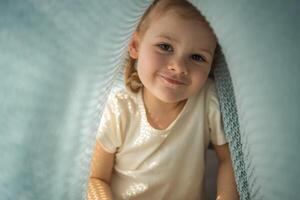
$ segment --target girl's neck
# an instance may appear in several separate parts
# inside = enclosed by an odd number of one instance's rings
[[[152,113],[171,113],[182,109],[186,101],[187,100],[185,100],[178,102],[173,103],[169,103],[162,101],[149,92],[147,89],[143,88],[142,92],[143,94],[143,98],[144,104],[147,110]]]
[[[147,116],[149,123],[156,128],[161,129],[163,129],[167,127],[174,121],[183,108],[187,100],[179,101],[181,102],[171,103],[167,103],[162,101],[150,93],[147,89],[143,88],[142,89],[143,99]]]

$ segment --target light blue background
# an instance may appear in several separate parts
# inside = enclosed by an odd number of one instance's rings
[[[1,199],[39,200],[70,199],[83,199],[88,173],[90,154],[103,106],[110,88],[121,81],[122,73],[121,67],[128,40],[140,16],[151,1],[143,0],[104,1],[94,0],[87,1],[77,0],[23,0],[0,0],[0,150],[1,154],[0,165],[0,189]],[[299,199],[300,173],[298,169],[300,158],[298,154],[300,139],[299,132],[300,128],[299,117],[300,88],[299,84],[300,72],[299,64],[300,28],[300,3],[296,0],[281,1],[277,0],[254,1],[238,0],[217,1],[213,0],[199,0],[194,2],[204,14],[214,28],[224,52],[233,83],[241,128],[241,133],[251,199],[281,200],[286,199]]]

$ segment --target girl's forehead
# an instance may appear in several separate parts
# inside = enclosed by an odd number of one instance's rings
[[[168,12],[170,13],[166,13],[152,22],[148,28],[148,32],[152,33],[151,34],[151,35],[155,35],[167,33],[171,33],[173,35],[180,37],[202,37],[200,36],[210,37],[214,38],[214,34],[207,22],[196,19],[186,18],[181,17],[181,16],[176,13],[172,12]]]
[[[160,25],[165,27],[166,28],[170,27],[172,25],[182,25],[180,26],[192,24],[196,26],[193,28],[197,29],[197,25],[199,27],[203,27],[211,29],[208,23],[205,19],[205,18],[199,15],[195,16],[185,16],[181,13],[178,13],[177,10],[168,10],[168,11],[157,16],[153,16],[151,20],[150,25],[148,28],[153,27],[153,25],[159,26]]]
[[[207,23],[199,20],[194,19],[184,18],[173,12],[169,12],[171,13],[166,13],[155,20],[151,24],[145,34],[146,40],[149,41],[163,40],[167,40],[174,43],[183,45],[188,47],[192,49],[200,49],[204,47],[208,49],[214,49],[216,45],[216,39],[214,34]]]

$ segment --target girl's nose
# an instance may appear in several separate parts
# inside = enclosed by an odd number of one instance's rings
[[[173,61],[169,63],[168,68],[170,70],[171,70],[177,74],[186,75],[187,75],[188,71],[187,70],[186,64],[184,60],[185,59],[174,59]]]

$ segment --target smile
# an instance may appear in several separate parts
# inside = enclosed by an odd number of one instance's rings
[[[161,75],[160,76],[163,80],[164,82],[173,87],[176,86],[186,85],[185,84],[185,83],[179,80],[174,80],[176,79],[171,78]]]

